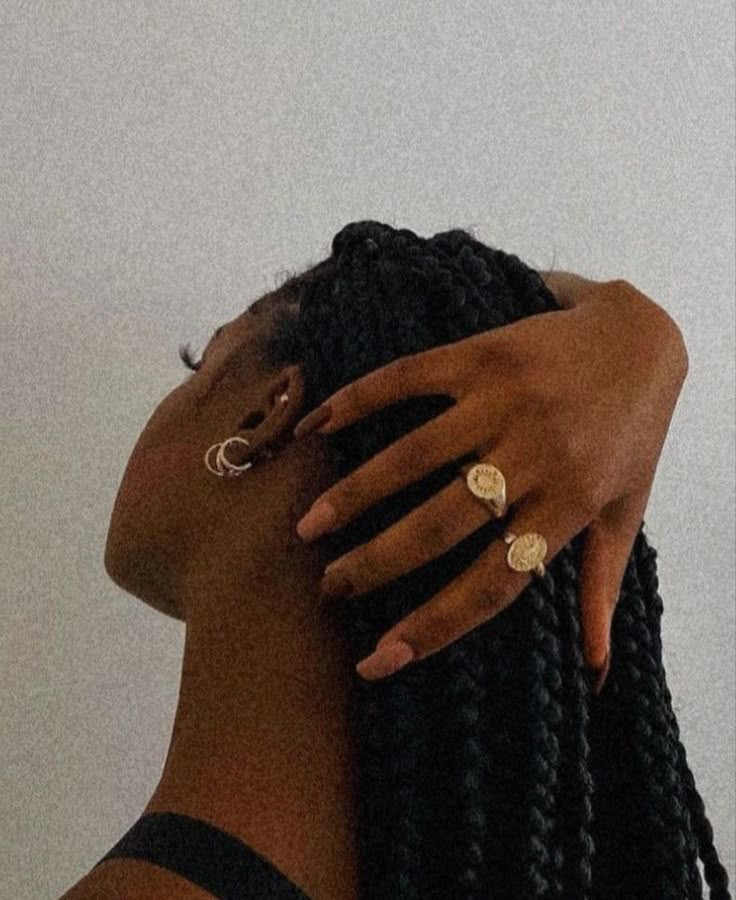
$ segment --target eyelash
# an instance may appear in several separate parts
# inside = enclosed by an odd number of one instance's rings
[[[179,356],[186,368],[196,371],[201,367],[202,363],[201,359],[195,362],[192,357],[189,342],[188,344],[179,347]]]

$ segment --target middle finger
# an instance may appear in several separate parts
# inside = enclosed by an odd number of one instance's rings
[[[468,415],[468,410],[456,404],[393,442],[321,494],[297,524],[297,530],[302,539],[307,541],[342,527],[367,508],[453,459],[463,455],[481,442],[488,428],[488,412],[485,421],[476,416]]]
[[[366,593],[438,557],[492,518],[491,510],[469,491],[464,475],[460,475],[371,540],[353,549],[327,566],[320,588],[329,596],[343,596]],[[536,473],[518,467],[518,454],[507,440],[478,462],[493,463],[503,473],[507,483],[507,507],[504,513],[532,489]],[[508,472],[515,472],[509,484]]]

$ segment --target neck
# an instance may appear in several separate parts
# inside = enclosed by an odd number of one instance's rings
[[[342,634],[328,614],[318,588],[320,570],[313,551],[289,554],[288,560],[272,560],[268,570],[279,578],[264,578],[263,569],[226,582],[214,572],[231,572],[227,565],[200,566],[201,577],[188,578],[186,592],[187,626],[180,691],[172,737],[162,776],[145,810],[178,812],[204,819],[241,838],[312,896],[343,899],[357,896],[355,771],[350,686],[354,676]]]

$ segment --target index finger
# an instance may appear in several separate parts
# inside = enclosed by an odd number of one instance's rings
[[[428,350],[400,357],[378,368],[339,388],[318,407],[298,422],[294,429],[294,436],[301,439],[316,429],[322,434],[334,432],[382,408],[399,402],[411,396],[427,394],[447,394],[454,396],[453,391],[460,377],[457,352],[452,352],[452,345],[443,345]]]

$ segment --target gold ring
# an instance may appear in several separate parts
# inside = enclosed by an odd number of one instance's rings
[[[510,545],[507,555],[507,563],[511,569],[520,572],[533,571],[538,577],[543,577],[545,573],[545,568],[543,560],[547,552],[547,542],[543,536],[535,532],[528,532],[518,536],[507,530],[504,536],[504,541]]]
[[[479,463],[469,466],[462,466],[461,470],[465,476],[466,483],[471,493],[484,503],[494,517],[499,518],[503,516],[506,510],[506,484],[504,476],[498,468],[489,463]]]

